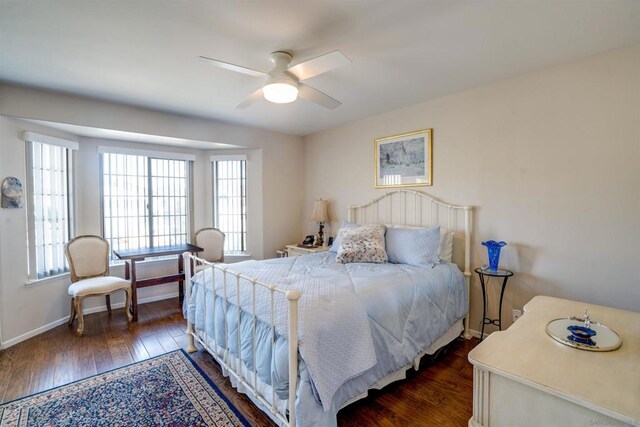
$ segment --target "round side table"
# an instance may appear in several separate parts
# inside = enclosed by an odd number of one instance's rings
[[[503,330],[501,328],[502,323],[501,320],[503,297],[507,282],[509,277],[513,276],[513,272],[505,269],[491,270],[483,268],[478,268],[474,270],[479,275],[482,290],[483,300],[483,320],[480,340],[483,341],[484,335],[484,327],[488,324],[492,324],[499,327],[499,330]],[[493,319],[486,317],[487,305],[486,298],[485,277],[497,277],[503,279],[500,297],[498,319]]]

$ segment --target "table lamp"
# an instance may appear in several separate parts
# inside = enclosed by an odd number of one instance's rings
[[[314,201],[314,206],[313,213],[311,219],[312,220],[319,223],[318,238],[315,245],[322,246],[324,242],[323,236],[324,235],[323,231],[324,225],[329,219],[327,211],[327,201],[321,199]]]

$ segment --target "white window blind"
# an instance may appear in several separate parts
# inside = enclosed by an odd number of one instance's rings
[[[37,134],[24,132],[27,140],[27,164],[28,170],[27,189],[29,196],[27,200],[29,264],[29,280],[37,280],[68,272],[68,266],[64,252],[64,247],[73,234],[72,201],[73,197],[72,174],[72,149],[77,149],[77,143],[44,136],[40,139]],[[37,142],[38,139],[48,140],[49,143]]]
[[[142,155],[102,152],[103,200],[103,233],[113,250],[131,249],[165,246],[189,242],[190,233],[190,214],[189,205],[190,161],[151,157]],[[111,260],[117,263],[117,258],[111,253]]]
[[[246,198],[247,190],[246,167],[246,156],[212,156],[214,201],[214,225],[226,234],[224,253],[242,253],[247,251],[247,219]]]

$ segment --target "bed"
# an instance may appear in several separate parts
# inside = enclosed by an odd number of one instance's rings
[[[336,414],[343,407],[366,396],[368,391],[404,378],[408,369],[417,368],[422,355],[433,353],[462,334],[469,339],[468,323],[470,260],[471,207],[446,204],[421,191],[397,189],[367,203],[348,207],[348,222],[362,224],[385,224],[388,228],[424,227],[438,225],[445,227],[455,241],[450,261],[444,260],[433,265],[338,263],[334,251],[296,257],[244,262],[230,265],[209,263],[190,254],[184,254],[187,279],[184,312],[188,322],[189,352],[195,351],[196,340],[211,354],[239,392],[244,393],[277,424],[291,426],[336,425]]]

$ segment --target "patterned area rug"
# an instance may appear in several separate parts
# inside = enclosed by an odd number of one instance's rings
[[[184,351],[179,350],[90,377],[79,381],[0,405],[0,426],[180,426],[249,426],[247,422]]]

